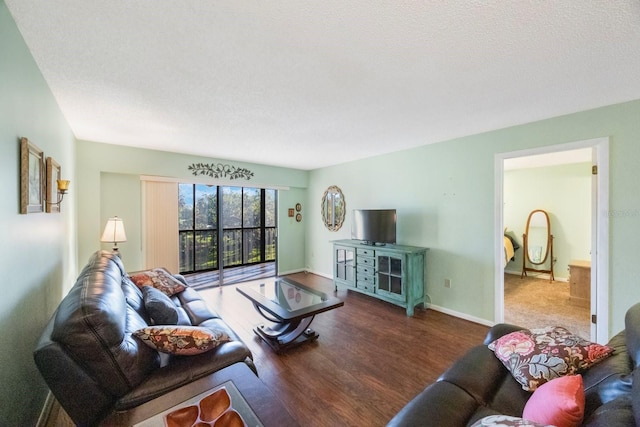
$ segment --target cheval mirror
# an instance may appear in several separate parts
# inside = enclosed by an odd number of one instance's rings
[[[523,236],[523,264],[521,278],[527,276],[527,271],[532,272],[545,273],[549,274],[550,282],[555,280],[553,269],[554,264],[553,249],[553,236],[551,232],[550,220],[547,212],[543,210],[534,210],[529,214]]]

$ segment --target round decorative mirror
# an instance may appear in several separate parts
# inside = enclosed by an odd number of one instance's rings
[[[550,280],[554,280],[553,267],[553,236],[551,233],[549,214],[543,210],[534,210],[529,214],[523,236],[523,244],[524,248],[523,259],[523,268],[521,277],[526,276],[527,271],[541,272],[550,274]],[[545,265],[549,259],[549,268],[545,270]],[[528,267],[527,262],[536,268]]]
[[[346,208],[346,203],[342,192],[338,186],[330,186],[323,194],[321,206],[321,214],[322,220],[327,229],[331,231],[336,231],[341,228],[344,220]]]

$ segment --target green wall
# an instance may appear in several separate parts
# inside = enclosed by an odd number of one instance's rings
[[[396,208],[398,212],[398,243],[430,247],[427,257],[427,290],[431,303],[438,307],[481,320],[493,321],[496,279],[494,271],[494,203],[494,162],[496,154],[603,137],[610,137],[610,195],[609,218],[610,333],[616,332],[624,327],[623,317],[627,308],[640,300],[640,289],[637,285],[640,267],[635,258],[639,251],[640,240],[632,237],[640,234],[640,199],[637,195],[637,184],[640,179],[640,171],[637,166],[640,159],[640,100],[620,104],[471,136],[359,161],[311,171],[307,204],[318,204],[326,187],[336,185],[343,189],[348,211],[360,208]],[[348,214],[343,229],[333,233],[324,229],[318,213],[307,223],[306,246],[307,262],[313,272],[331,276],[331,240],[349,238],[351,220]],[[444,278],[451,278],[452,288],[444,288]]]
[[[4,1],[0,0],[0,180],[4,185],[1,191],[0,220],[3,241],[0,250],[3,280],[0,286],[0,334],[4,343],[0,348],[0,425],[35,425],[46,396],[47,389],[33,362],[32,352],[41,333],[65,291],[72,283],[77,271],[75,221],[76,180],[74,169],[74,138],[51,93],[5,5]],[[70,192],[63,201],[61,214],[33,213],[24,215],[19,213],[20,185],[19,140],[22,136],[26,137],[61,165],[63,177],[71,180]]]
[[[287,217],[287,209],[303,199],[308,181],[308,172],[299,170],[209,158],[152,150],[127,147],[84,141],[78,141],[77,149],[78,198],[81,202],[78,207],[78,262],[81,266],[95,250],[110,249],[111,245],[99,241],[106,219],[117,215],[124,220],[128,241],[119,245],[124,263],[129,272],[143,268],[141,224],[142,220],[140,175],[157,176],[189,181],[238,186],[263,186],[283,188],[278,194],[278,221],[279,227],[277,263],[278,271],[282,273],[298,271],[304,268],[304,227]],[[188,169],[189,164],[200,163],[221,163],[249,169],[255,175],[249,180],[217,180],[200,176],[194,177]]]
[[[551,166],[511,170],[504,171],[504,224],[511,236],[516,238],[521,247],[515,254],[515,259],[507,265],[506,270],[520,275],[522,268],[523,247],[522,236],[525,231],[526,222],[530,212],[536,209],[543,209],[549,214],[551,225],[551,232],[554,237],[554,256],[557,260],[554,266],[555,279],[568,279],[568,265],[571,260],[591,260],[591,162]],[[549,268],[546,263],[544,268]]]

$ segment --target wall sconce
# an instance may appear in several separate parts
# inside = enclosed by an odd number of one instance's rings
[[[114,246],[113,249],[113,253],[119,256],[119,253],[117,243],[127,241],[126,235],[122,219],[115,216],[116,217],[109,218],[107,222],[103,233],[101,238],[101,242],[112,242]]]
[[[58,198],[57,202],[51,202],[47,201],[47,204],[52,205],[57,205],[59,208],[64,196],[67,192],[69,187],[70,181],[68,180],[57,180],[57,192]]]

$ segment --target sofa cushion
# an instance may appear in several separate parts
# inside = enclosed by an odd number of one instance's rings
[[[203,353],[212,349],[225,342],[231,341],[229,337],[226,333],[202,327],[192,326],[176,326],[162,325],[143,328],[134,332],[134,335],[139,338],[150,347],[162,352],[179,355],[193,355]]]
[[[156,288],[149,286],[144,286],[142,290],[145,308],[149,316],[154,324],[163,325],[176,325],[178,322],[178,312],[176,306],[168,296]]]
[[[533,391],[542,384],[560,376],[581,372],[610,355],[614,350],[610,347],[593,343],[573,334],[563,327],[556,326],[546,328],[529,330],[525,329],[510,333],[495,340],[488,346],[521,385],[524,390]]]
[[[578,374],[556,378],[543,384],[535,390],[525,407],[522,415],[525,419],[534,421],[543,424],[549,424],[558,427],[577,427],[583,418],[585,402],[582,376]]]
[[[151,286],[161,291],[169,296],[179,293],[185,290],[186,286],[179,280],[174,277],[165,268],[155,268],[147,271],[138,272],[130,276],[130,279],[140,288],[147,286]]]

